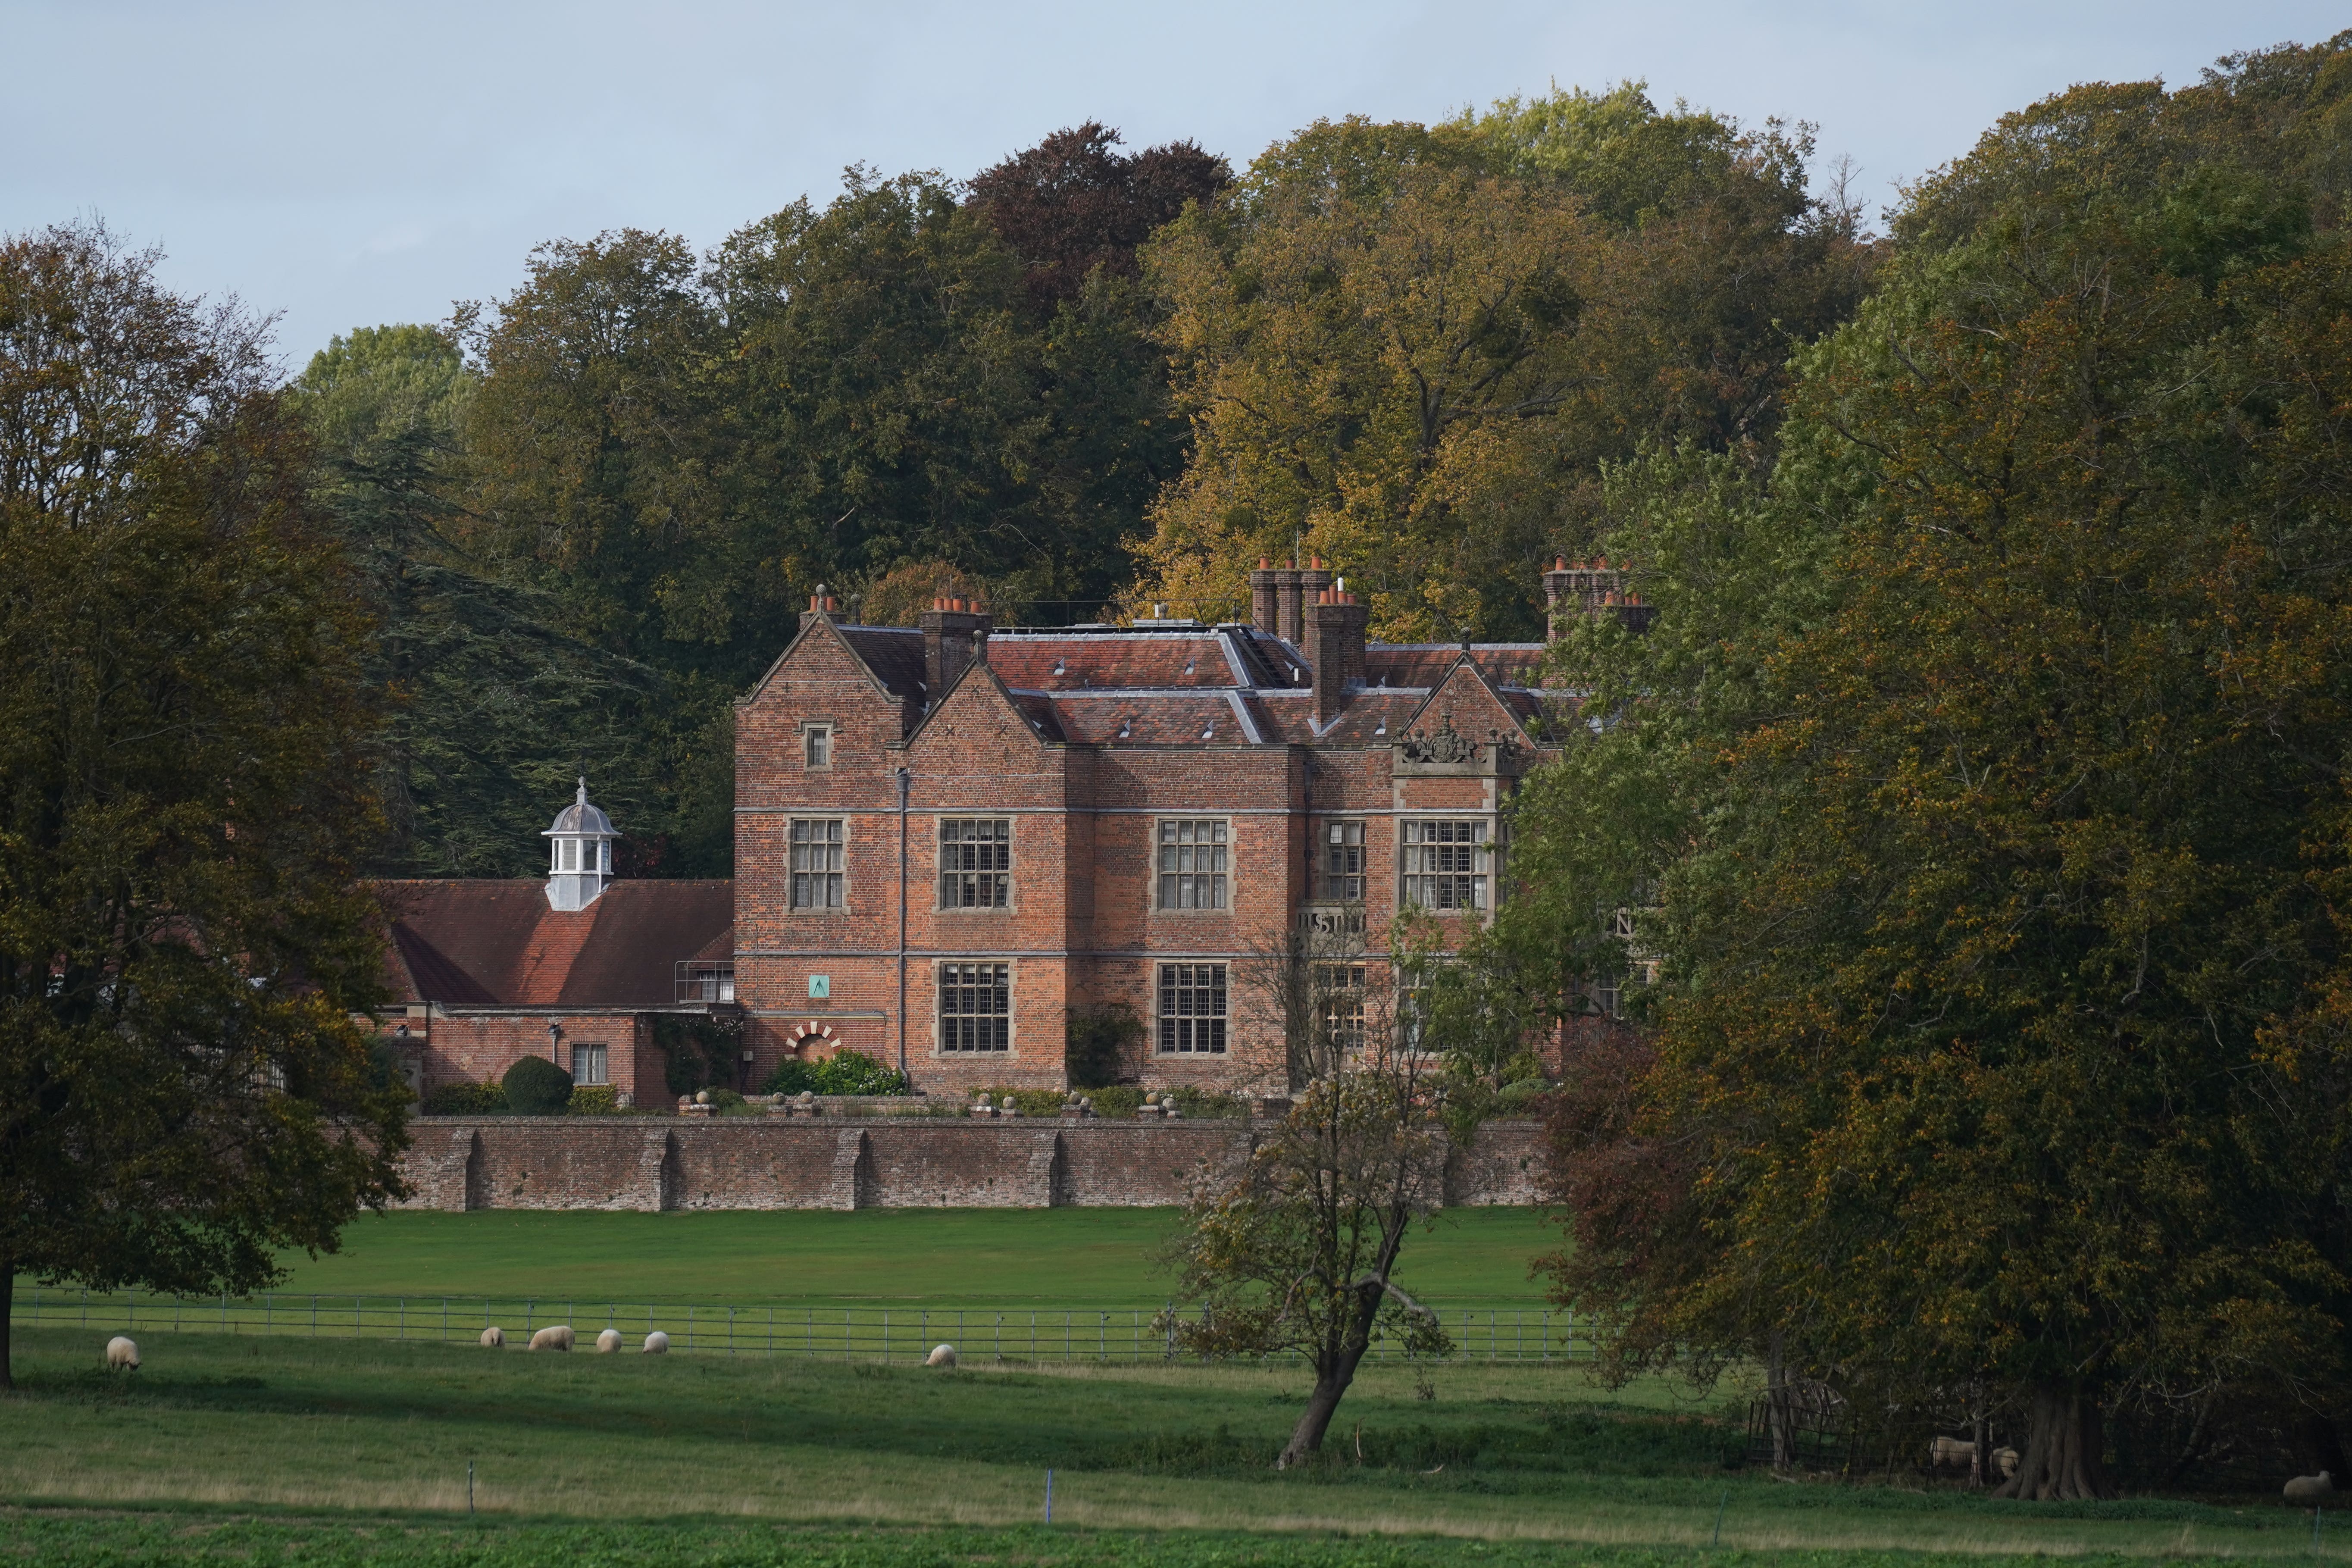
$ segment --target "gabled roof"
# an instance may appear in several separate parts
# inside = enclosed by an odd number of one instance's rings
[[[1520,722],[1542,714],[1548,703],[1540,684],[1546,647],[1541,644],[1367,645],[1364,683],[1345,694],[1339,713],[1318,731],[1313,720],[1310,669],[1299,647],[1270,632],[1249,625],[1184,624],[1136,627],[1016,628],[992,633],[971,670],[982,670],[1033,735],[1045,743],[1218,746],[1273,744],[1379,746],[1398,738],[1430,695],[1466,663],[1505,713]],[[864,666],[877,688],[907,702],[908,739],[925,728],[950,693],[925,689],[924,633],[915,628],[867,626],[835,621],[823,624]],[[814,622],[794,642],[814,634]]]
[[[746,695],[738,700],[738,707],[756,700],[812,636],[827,638],[844,647],[864,669],[878,695],[909,701],[922,699],[925,665],[922,635],[919,630],[892,627],[872,627],[842,623],[828,616],[804,616],[802,626]]]
[[[1449,674],[1465,650],[1464,645],[1369,645],[1366,653],[1366,682],[1372,686],[1432,689]],[[1496,685],[1533,688],[1539,683],[1546,647],[1540,644],[1472,644],[1465,649]]]
[[[1402,728],[1391,728],[1392,735],[1454,725],[1453,705],[1464,694],[1484,704],[1519,731],[1517,740],[1528,742],[1523,721],[1541,708],[1533,694],[1520,690],[1506,693],[1492,678],[1486,665],[1469,650],[1456,649],[1452,665],[1403,719]],[[1475,740],[1487,726],[1474,719],[1456,728]],[[1516,699],[1532,702],[1525,710]]]
[[[1270,739],[1238,691],[1192,691],[1052,693],[1050,700],[1066,736],[1073,741],[1103,745],[1174,745],[1208,747],[1257,744]]]
[[[1376,748],[1392,744],[1404,734],[1403,722],[1423,701],[1427,693],[1420,690],[1365,689],[1353,693],[1337,716],[1319,733],[1315,727],[1315,707],[1310,693],[1276,696],[1262,701],[1272,740],[1297,744]]]
[[[1013,689],[1057,691],[1098,689],[1166,689],[1246,685],[1246,672],[1237,668],[1224,638],[1214,633],[1154,633],[1059,634],[1019,633],[992,636],[987,647],[987,661]]]
[[[836,626],[844,640],[890,694],[905,699],[919,700],[925,696],[926,657],[921,633],[919,629],[843,625]]]
[[[387,971],[397,1003],[468,1005],[621,1007],[671,1005],[675,1000],[675,963],[682,960],[732,956],[733,884],[726,880],[627,880],[614,882],[586,910],[569,913],[550,909],[541,879],[390,880],[375,884],[391,928]]]

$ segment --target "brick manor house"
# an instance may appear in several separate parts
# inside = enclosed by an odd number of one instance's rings
[[[1148,1085],[1281,1090],[1285,1067],[1279,1031],[1245,1004],[1237,967],[1286,923],[1326,909],[1379,942],[1391,913],[1412,902],[1457,929],[1491,908],[1502,872],[1496,815],[1524,773],[1547,755],[1544,725],[1565,703],[1538,684],[1545,644],[1388,645],[1366,642],[1366,608],[1321,563],[1253,572],[1249,625],[1157,618],[1115,626],[999,630],[971,603],[940,599],[914,629],[854,625],[820,592],[791,643],[737,710],[736,877],[729,881],[614,880],[611,821],[581,793],[551,826],[548,879],[386,882],[390,967],[400,1007],[388,1025],[420,1092],[453,1080],[496,1079],[523,1053],[539,1054],[645,1104],[663,1098],[662,1015],[733,1013],[743,1024],[738,1083],[754,1089],[782,1058],[854,1048],[907,1070],[918,1089],[951,1094],[982,1084],[1062,1087],[1069,1011],[1125,1003],[1145,1026],[1139,1058],[1122,1066]],[[1613,569],[1562,563],[1543,575],[1553,637],[1577,615],[1647,616]]]

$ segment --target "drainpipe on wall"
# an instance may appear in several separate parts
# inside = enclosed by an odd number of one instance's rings
[[[903,1077],[908,1073],[907,1043],[907,970],[908,836],[908,816],[911,771],[903,766],[897,771],[899,800],[898,891],[898,1068]]]

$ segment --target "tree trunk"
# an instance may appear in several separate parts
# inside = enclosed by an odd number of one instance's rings
[[[1319,1450],[1332,1418],[1357,1370],[1368,1344],[1350,1342],[1341,1351],[1328,1371],[1321,1373],[1288,1442],[1276,1461],[1276,1469],[1286,1469]]]
[[[0,1258],[0,1392],[13,1391],[11,1321],[13,1309],[13,1284],[15,1265],[9,1258]]]
[[[1785,1332],[1776,1330],[1770,1336],[1768,1371],[1767,1421],[1772,1468],[1777,1471],[1793,1470],[1796,1463],[1796,1446],[1791,1398],[1784,1361]]]
[[[2040,1384],[2034,1389],[2029,1436],[2016,1473],[1992,1494],[1998,1497],[2040,1500],[2104,1500],[2117,1495],[2105,1475],[2103,1464],[2104,1429],[2097,1404],[2076,1384]]]

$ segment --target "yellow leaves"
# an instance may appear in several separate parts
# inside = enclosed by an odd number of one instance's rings
[[[1543,422],[1591,373],[1572,353],[1585,297],[1595,286],[1600,239],[1569,199],[1551,189],[1427,165],[1402,170],[1377,201],[1276,187],[1228,254],[1211,242],[1203,218],[1181,222],[1148,252],[1150,279],[1172,307],[1162,333],[1200,442],[1185,476],[1159,500],[1147,552],[1154,597],[1237,596],[1256,558],[1321,553],[1375,590],[1374,611],[1390,635],[1426,634],[1449,616],[1479,615],[1469,565],[1430,574],[1427,556],[1459,557],[1465,531],[1494,533],[1539,498],[1550,471]],[[1454,585],[1423,600],[1423,580],[1434,575]],[[1527,523],[1531,555],[1551,519]]]

